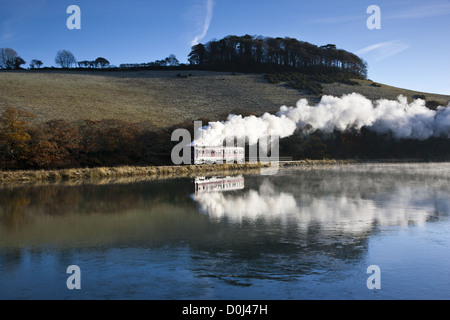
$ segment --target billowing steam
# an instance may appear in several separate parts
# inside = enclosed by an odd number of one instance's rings
[[[357,93],[353,93],[340,97],[324,96],[316,106],[310,106],[306,99],[299,100],[295,107],[282,106],[276,116],[267,113],[260,117],[251,116],[247,117],[231,114],[225,122],[213,122],[197,131],[194,144],[198,146],[220,146],[228,138],[246,139],[250,145],[269,136],[278,136],[282,138],[292,135],[297,128],[302,130],[313,129],[318,129],[328,132],[355,129],[360,130],[363,126],[379,134],[391,133],[396,139],[412,139],[425,140],[432,137],[441,137],[450,138],[450,104],[446,107],[438,107],[435,111],[426,107],[424,100],[418,99],[409,104],[406,97],[400,95],[397,100],[380,99],[374,102]]]

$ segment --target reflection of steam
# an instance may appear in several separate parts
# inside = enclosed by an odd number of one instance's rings
[[[207,213],[212,219],[221,219],[226,217],[235,222],[241,222],[245,219],[255,220],[259,218],[263,218],[267,220],[271,218],[277,218],[290,212],[295,212],[296,206],[296,202],[293,196],[288,194],[280,194],[277,196],[267,197],[261,196],[257,191],[251,190],[242,195],[235,197],[226,195],[221,193],[205,194],[196,195],[194,198],[200,206],[200,211]]]
[[[276,192],[274,186],[265,180],[258,191],[250,190],[242,194],[224,194],[220,193],[208,194],[198,194],[194,198],[202,212],[209,215],[214,220],[226,219],[232,222],[254,221],[261,220],[266,222],[277,221],[285,225],[295,225],[304,230],[313,224],[320,225],[323,230],[336,230],[351,233],[359,233],[369,231],[376,225],[385,226],[392,226],[423,225],[429,220],[431,215],[438,213],[450,214],[450,202],[445,191],[430,193],[426,187],[414,189],[408,188],[398,188],[388,194],[378,194],[370,199],[365,199],[359,194],[350,195],[342,194],[316,197],[310,194],[301,194],[297,199],[292,193]]]

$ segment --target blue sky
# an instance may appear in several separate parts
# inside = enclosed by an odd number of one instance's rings
[[[212,39],[220,39],[228,35],[258,35],[276,37],[292,37],[318,45],[331,44],[357,54],[369,63],[369,78],[377,82],[414,90],[445,94],[450,94],[450,43],[449,39],[450,25],[450,0],[318,0],[314,1],[288,0],[269,1],[265,0],[174,0],[170,1],[132,0],[20,0],[8,1],[0,0],[0,47],[11,47],[28,62],[35,58],[43,61],[45,66],[55,65],[54,58],[57,51],[63,49],[71,50],[78,60],[93,60],[101,55],[113,64],[147,62],[165,58],[174,53],[181,62],[186,62],[193,41],[197,40],[204,43]],[[69,30],[66,26],[67,15],[66,10],[69,5],[78,5],[81,9],[81,30]],[[365,23],[370,16],[366,10],[372,4],[381,8],[381,30],[369,30]]]

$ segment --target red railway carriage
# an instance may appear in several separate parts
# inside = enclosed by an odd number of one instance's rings
[[[242,147],[202,147],[194,146],[191,151],[192,159],[192,164],[207,164],[230,163],[245,163],[245,149]]]

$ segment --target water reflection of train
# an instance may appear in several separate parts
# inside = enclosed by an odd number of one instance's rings
[[[205,164],[228,163],[245,163],[245,149],[242,147],[209,147],[191,146],[192,164]]]
[[[233,177],[228,176],[226,177],[215,177],[209,178],[201,177],[197,177],[194,182],[195,186],[195,193],[198,194],[200,193],[217,192],[236,190],[240,190],[244,189],[245,185],[243,176],[239,176]]]

